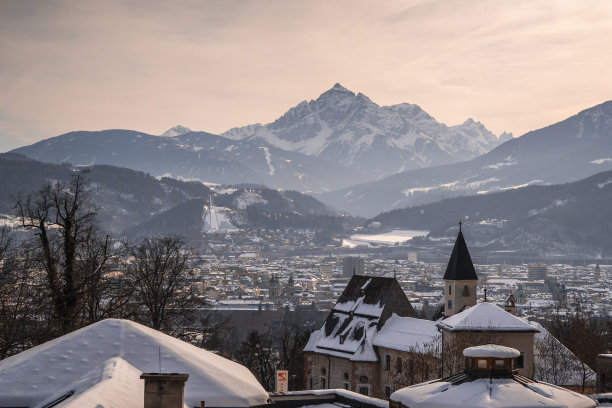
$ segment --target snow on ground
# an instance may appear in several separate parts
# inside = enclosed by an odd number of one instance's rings
[[[603,159],[599,159],[591,161],[590,163],[593,164],[599,165],[612,162],[612,158],[601,158]]]
[[[231,223],[229,213],[230,209],[223,207],[218,207],[214,206],[212,207],[204,206],[203,217],[203,230],[206,232],[235,231],[239,230]]]
[[[488,169],[486,168],[493,169],[501,169],[499,168],[515,165],[517,164],[516,160],[511,156],[507,156],[504,160],[504,161],[497,163],[488,165],[483,167],[483,169]]]
[[[275,169],[273,165],[272,166],[271,155],[268,147],[259,147],[264,151],[265,157],[265,159],[269,169],[269,175],[272,176],[275,174]]]
[[[371,235],[363,234],[358,234],[350,236],[350,241],[365,242],[371,242],[381,244],[392,244],[401,243],[408,241],[417,236],[425,236],[430,232],[423,230],[393,230],[393,231],[385,233]]]
[[[255,204],[266,204],[269,202],[264,199],[257,193],[250,191],[245,191],[239,195],[234,201],[235,204],[238,209],[245,209],[249,206]]]
[[[35,406],[65,390],[74,390],[76,397],[70,397],[64,405],[80,396],[95,395],[107,389],[103,382],[126,385],[140,383],[140,378],[136,382],[131,376],[137,372],[159,372],[160,356],[162,372],[190,374],[185,389],[185,404],[190,407],[199,405],[204,400],[207,406],[220,407],[245,407],[267,404],[268,394],[246,367],[157,331],[127,320],[108,319],[91,325],[8,358],[0,361],[0,401],[7,406]],[[130,388],[129,393],[142,395],[142,389],[140,385]],[[138,404],[107,405],[107,406],[124,407],[143,406]],[[122,388],[116,392],[128,391]]]
[[[602,189],[603,188],[607,185],[612,183],[612,180],[607,180],[607,181],[603,183],[599,183],[597,184],[598,188]]]

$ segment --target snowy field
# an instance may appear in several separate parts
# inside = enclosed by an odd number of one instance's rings
[[[349,240],[343,240],[343,246],[352,247],[370,243],[373,243],[387,245],[394,245],[408,241],[417,236],[425,236],[430,232],[425,230],[395,230],[385,233],[371,235],[365,234],[356,234],[351,236]]]

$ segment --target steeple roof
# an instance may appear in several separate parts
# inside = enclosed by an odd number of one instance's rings
[[[443,278],[445,280],[477,280],[478,278],[461,230],[461,221],[459,231],[452,253]]]

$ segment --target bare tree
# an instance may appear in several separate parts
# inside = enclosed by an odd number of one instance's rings
[[[69,183],[58,182],[45,184],[39,191],[27,196],[19,195],[15,203],[15,210],[23,228],[34,233],[38,262],[46,277],[46,283],[53,305],[52,321],[61,335],[83,324],[83,317],[89,313],[88,320],[95,321],[99,316],[88,304],[92,300],[91,289],[97,286],[103,275],[103,268],[108,258],[108,238],[100,247],[99,231],[95,221],[96,209],[91,198],[85,188],[85,172],[74,172]],[[90,250],[96,247],[96,256]]]
[[[22,247],[16,243],[13,236],[8,228],[2,227],[0,231],[0,359],[13,355],[41,342],[47,340],[48,334],[45,328],[46,323],[44,318],[45,304],[45,289],[41,282],[41,274],[35,268],[35,264],[28,256],[30,252],[27,247]]]
[[[187,279],[186,271],[188,257],[184,238],[173,235],[151,238],[145,237],[136,245],[131,250],[133,261],[128,267],[127,274],[134,286],[134,294],[136,303],[143,304],[145,311],[144,319],[153,329],[170,331],[174,325],[172,319],[178,317],[182,319],[189,315],[199,303],[194,288]]]
[[[269,332],[266,334],[262,334],[255,330],[249,332],[247,337],[242,343],[240,348],[237,353],[237,358],[239,362],[247,367],[251,371],[266,390],[272,391],[275,383],[275,369],[276,363],[271,340],[269,338]]]
[[[543,381],[557,385],[571,385],[572,377],[578,367],[576,363],[578,359],[564,346],[550,334],[546,334],[535,338],[535,373],[534,378]]]

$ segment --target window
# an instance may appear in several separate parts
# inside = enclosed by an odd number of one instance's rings
[[[325,377],[321,377],[321,389],[326,389],[327,387],[327,378]]]
[[[391,368],[391,356],[389,354],[385,354],[385,365],[384,367],[385,371],[389,371]]]
[[[448,290],[448,294],[451,295],[452,293],[451,285],[449,285]]]
[[[346,371],[343,375],[344,380],[348,380],[349,379],[349,375]]]
[[[309,380],[309,386],[308,388],[312,390],[313,388],[313,377],[310,377]]]
[[[525,358],[525,354],[522,350],[519,357],[517,357],[517,368],[522,369],[520,368],[524,368]]]
[[[403,368],[402,369],[403,361],[402,357],[398,356],[396,360],[396,373],[401,375]]]
[[[385,398],[388,399],[390,398],[391,392],[391,387],[386,385],[385,388]]]
[[[343,387],[345,390],[349,390],[349,383],[345,382],[344,384],[343,382]]]
[[[468,286],[466,285],[464,285],[463,290],[463,297],[469,297],[470,295],[470,291]]]
[[[477,367],[480,369],[485,369],[488,367],[487,363],[487,359],[486,359],[481,358],[477,359]]]
[[[325,376],[326,374],[326,370],[325,368],[321,368],[321,375]]]
[[[360,386],[358,390],[359,394],[366,395],[364,396],[369,396],[369,387]]]
[[[505,360],[501,359],[496,359],[495,362],[495,369],[497,370],[501,370],[505,368]]]
[[[452,300],[448,300],[448,308],[449,310],[452,309]]]

